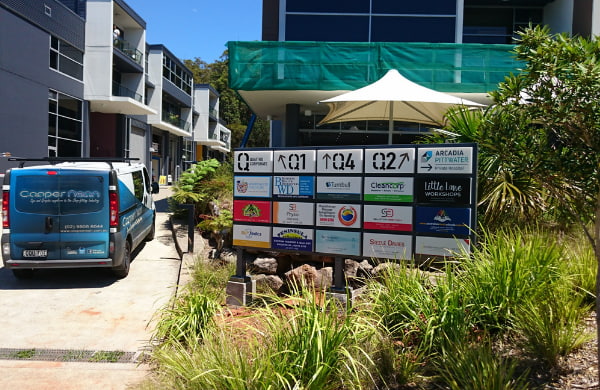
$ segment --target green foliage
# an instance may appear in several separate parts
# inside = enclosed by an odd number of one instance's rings
[[[199,58],[184,61],[187,67],[193,72],[195,82],[210,84],[220,93],[220,104],[219,109],[220,117],[227,123],[227,127],[232,131],[231,140],[232,147],[239,147],[244,135],[252,114],[251,110],[235,91],[229,88],[228,80],[229,64],[228,51],[225,50],[218,61],[209,64]],[[246,147],[268,147],[270,136],[268,122],[257,117]]]
[[[233,225],[233,219],[231,211],[226,209],[222,209],[215,215],[201,215],[204,219],[197,225],[201,230],[209,232],[215,241],[217,251],[221,251],[224,245],[224,237],[229,234]]]
[[[551,289],[542,296],[535,299],[530,299],[518,307],[515,313],[515,328],[518,334],[524,337],[522,344],[526,351],[529,351],[532,355],[540,358],[550,366],[558,366],[559,358],[567,355],[587,342],[593,339],[593,335],[585,332],[582,328],[583,321],[590,312],[593,306],[584,304],[582,295],[574,294],[571,289]]]
[[[459,343],[452,345],[450,350],[439,361],[438,368],[440,376],[449,389],[454,390],[524,390],[530,388],[527,383],[527,371],[523,373],[517,373],[518,360],[499,356],[493,350],[490,341],[475,344]]]
[[[160,314],[160,319],[157,325],[153,336],[153,340],[164,343],[174,342],[183,343],[188,345],[197,343],[202,337],[206,328],[212,324],[214,314],[218,311],[219,306],[212,297],[199,292],[190,291],[186,294],[182,295],[176,299],[172,308],[166,308]]]
[[[172,201],[178,205],[183,204],[195,204],[196,215],[200,213],[206,213],[209,209],[209,203],[222,196],[227,193],[227,189],[232,187],[229,180],[229,185],[219,178],[215,178],[217,169],[221,164],[215,159],[201,161],[192,165],[189,169],[183,172],[178,182],[173,185],[173,190]]]

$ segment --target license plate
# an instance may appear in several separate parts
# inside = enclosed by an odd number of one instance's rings
[[[47,249],[43,249],[41,250],[23,250],[23,257],[36,258],[43,258],[47,257]]]

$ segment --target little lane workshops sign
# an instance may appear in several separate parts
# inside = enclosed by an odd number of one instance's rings
[[[451,257],[458,251],[469,251],[474,238],[476,223],[477,144],[435,144],[431,145],[396,145],[338,148],[329,147],[269,149],[239,149],[234,152],[234,214],[233,244],[238,247],[327,255],[389,259],[411,259],[415,257]]]

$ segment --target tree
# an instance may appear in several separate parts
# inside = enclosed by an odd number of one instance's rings
[[[228,52],[226,49],[219,59],[213,63],[209,64],[197,57],[193,60],[184,60],[185,65],[192,71],[195,82],[209,84],[219,92],[220,98],[220,117],[227,123],[227,127],[232,131],[232,136],[231,143],[232,147],[239,147],[252,114],[251,110],[235,91],[229,88],[228,79],[228,71],[229,65]],[[269,129],[268,122],[257,118],[254,125],[247,147],[265,147],[269,145]]]
[[[600,40],[571,37],[566,34],[551,35],[547,27],[530,27],[521,33],[514,51],[517,59],[523,62],[524,67],[520,73],[511,75],[500,84],[498,90],[491,93],[496,103],[492,111],[506,117],[518,118],[520,136],[509,125],[510,138],[520,141],[511,143],[518,153],[514,157],[524,159],[518,162],[525,167],[546,201],[549,209],[556,208],[569,211],[573,221],[579,223],[593,248],[598,265],[596,279],[596,312],[597,332],[600,337],[600,264]],[[486,115],[486,119],[497,125],[492,116]],[[503,132],[505,128],[497,127],[495,132]],[[597,358],[600,363],[600,347]]]

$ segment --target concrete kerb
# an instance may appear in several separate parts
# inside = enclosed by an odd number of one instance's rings
[[[188,252],[188,228],[187,223],[176,219],[171,214],[170,218],[170,222],[172,229],[174,244],[182,262],[180,270],[179,281],[179,286],[185,286],[191,279],[191,272],[198,256],[204,252],[204,247],[205,243],[201,233],[194,227],[194,252]]]

